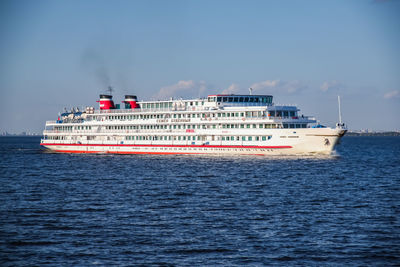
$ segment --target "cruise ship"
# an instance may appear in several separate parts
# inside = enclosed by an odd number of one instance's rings
[[[52,151],[70,153],[102,153],[125,154],[221,154],[244,155],[282,155],[305,154],[329,154],[334,150],[340,139],[347,132],[344,123],[338,123],[334,129],[320,125],[314,117],[302,115],[296,106],[288,105],[274,105],[272,95],[253,95],[250,91],[250,95],[218,94],[196,99],[173,99],[161,101],[139,101],[135,95],[126,95],[122,105],[113,103],[112,94],[100,94],[99,109],[91,107],[81,110],[75,108],[60,114],[56,120],[46,122],[41,145]]]

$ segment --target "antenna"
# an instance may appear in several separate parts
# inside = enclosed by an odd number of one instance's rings
[[[339,94],[338,96],[338,105],[339,119],[339,123],[342,124],[341,108],[340,98]]]
[[[112,92],[115,90],[111,87],[113,86],[108,86],[108,89],[105,91],[109,92],[110,95],[112,95]]]
[[[254,89],[250,88],[249,87],[249,92],[251,96],[252,94],[252,90]]]

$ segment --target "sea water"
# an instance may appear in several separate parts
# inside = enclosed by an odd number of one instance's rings
[[[0,266],[194,266],[252,266],[269,265],[338,266],[393,265],[400,264],[400,137],[349,137],[345,136],[333,156],[278,157],[246,156],[120,155],[64,154],[45,152],[39,145],[40,139],[31,137],[0,137]]]

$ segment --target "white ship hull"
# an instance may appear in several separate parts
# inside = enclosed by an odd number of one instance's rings
[[[72,142],[60,140],[42,140],[42,146],[54,152],[73,153],[99,153],[122,154],[217,154],[240,155],[286,155],[309,154],[331,154],[339,140],[344,135],[345,130],[341,129],[323,128],[308,128],[306,129],[287,130],[277,129],[273,131],[269,131],[265,134],[271,136],[271,140],[254,143],[256,142],[228,141],[218,141],[205,143],[197,142],[181,142],[155,141],[150,143],[129,141],[105,141],[100,143],[93,141],[86,141]]]
[[[328,154],[332,152],[339,140],[346,132],[343,124],[339,124],[337,128],[328,128],[318,124],[313,126],[316,122],[315,118],[298,114],[299,109],[294,106],[277,106],[272,103],[272,96],[266,95],[211,95],[204,99],[153,101],[146,101],[138,102],[136,96],[130,95],[125,96],[125,110],[113,105],[112,95],[100,95],[100,110],[89,108],[82,112],[76,109],[61,114],[56,121],[48,121],[43,133],[44,137],[41,142],[42,146],[56,152],[77,153],[147,154],[219,154],[242,155],[285,155],[318,153],[323,154]]]

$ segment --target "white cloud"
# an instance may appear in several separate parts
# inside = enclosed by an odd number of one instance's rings
[[[384,94],[384,98],[386,99],[399,98],[400,98],[400,92],[397,90],[393,90],[395,91],[386,92],[388,93]]]
[[[252,84],[251,87],[256,92],[263,93],[280,92],[289,93],[289,94],[297,92],[306,88],[307,88],[307,86],[304,82],[296,80],[291,81],[271,80],[267,80],[265,81],[264,81]]]
[[[280,90],[289,93],[294,93],[302,90],[307,88],[308,87],[307,84],[301,81],[296,80],[292,80],[294,81],[283,82],[280,87]]]
[[[227,88],[222,91],[221,94],[236,94],[240,92],[240,87],[236,84],[234,83],[232,84]]]
[[[270,88],[274,88],[281,83],[280,80],[268,80],[264,81],[252,84],[250,87],[255,91],[262,91]]]
[[[180,97],[184,98],[203,97],[210,93],[215,93],[215,91],[216,90],[211,90],[206,82],[202,81],[197,82],[192,80],[180,80],[175,84],[163,87],[152,97],[158,99],[167,99],[171,97]],[[254,83],[250,86],[255,94],[270,94],[280,92],[290,94],[300,91],[308,87],[306,83],[296,80],[291,81],[271,80],[266,80],[260,82]],[[229,87],[219,92],[217,91],[216,93],[226,94],[238,94],[243,93],[247,94],[248,92],[235,83],[232,83]]]
[[[158,93],[154,95],[154,98],[161,99],[166,99],[172,97],[198,97],[203,96],[203,95],[206,91],[207,87],[205,82],[204,81],[196,82],[192,80],[180,80],[175,84],[167,86],[161,88]]]
[[[324,92],[330,91],[332,90],[336,90],[344,86],[339,82],[335,80],[332,81],[326,81],[321,85],[320,89]]]

